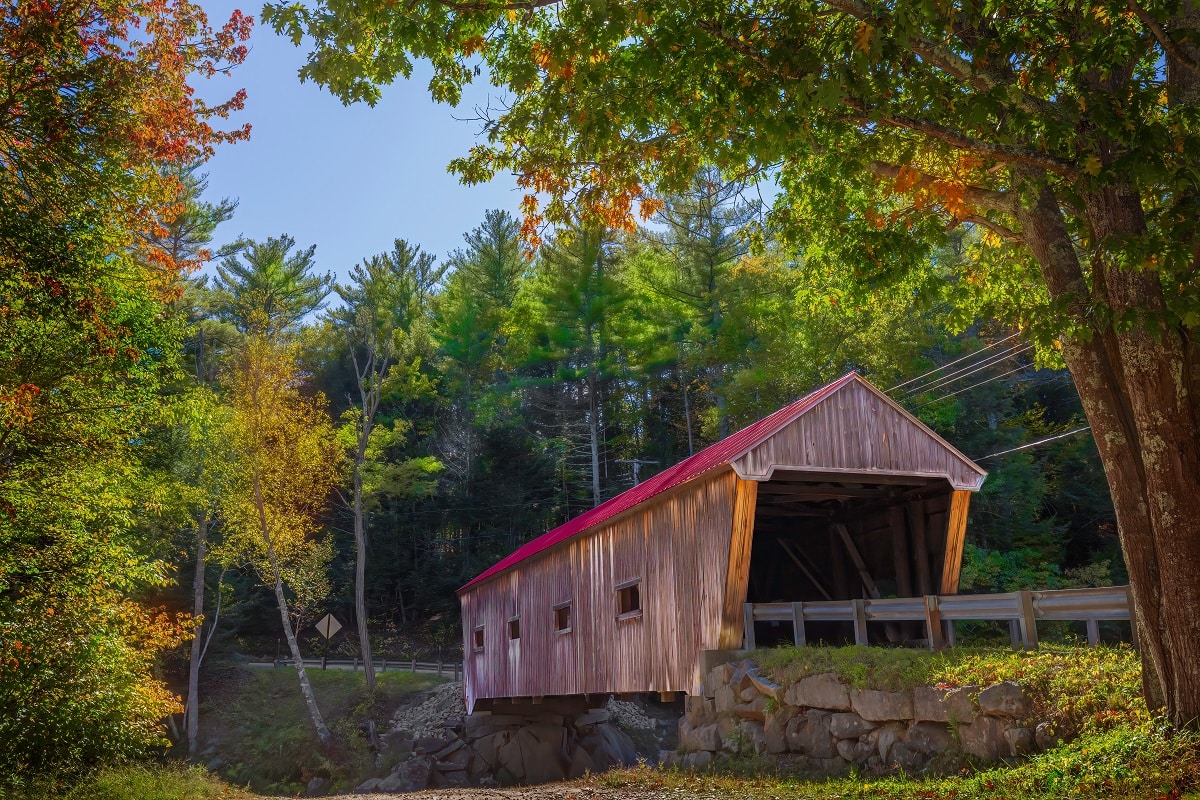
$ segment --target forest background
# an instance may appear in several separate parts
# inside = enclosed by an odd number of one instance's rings
[[[213,232],[236,213],[236,201],[204,197],[203,161],[214,145],[246,135],[212,128],[241,102],[204,107],[183,88],[192,71],[215,73],[244,56],[242,17],[214,31],[193,5],[31,5],[4,18],[0,49],[25,102],[4,105],[0,337],[0,728],[5,779],[92,763],[157,741],[167,715],[179,740],[195,739],[196,713],[181,720],[174,693],[193,699],[206,653],[297,653],[312,646],[311,624],[328,611],[370,635],[377,652],[398,656],[432,646],[451,654],[460,637],[454,589],[513,548],[852,368],[859,370],[992,473],[972,508],[962,589],[984,591],[1102,584],[1126,580],[1101,467],[1067,373],[1037,364],[1020,331],[995,321],[960,276],[988,241],[969,223],[910,249],[930,267],[883,282],[799,253],[764,232],[753,250],[739,232],[761,212],[744,187],[703,169],[687,190],[654,198],[657,214],[636,231],[561,226],[532,254],[518,220],[492,211],[465,234],[463,247],[440,260],[409,239],[365,259],[336,287],[314,251],[285,233],[264,231],[211,254]],[[128,57],[132,18],[151,21]],[[194,270],[216,257],[207,280]]]

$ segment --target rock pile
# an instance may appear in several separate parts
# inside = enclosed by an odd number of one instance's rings
[[[586,710],[581,704],[553,703],[512,707],[512,713],[479,712],[465,716],[461,684],[446,684],[431,692],[417,704],[398,711],[393,718],[394,730],[385,737],[388,761],[399,761],[385,777],[368,779],[356,788],[356,793],[413,791],[432,788],[543,783],[572,778],[618,765],[634,764],[638,756],[631,738],[618,727],[608,708]],[[633,725],[656,724],[634,704],[620,702],[615,710]]]
[[[783,687],[758,675],[753,662],[719,665],[704,678],[704,695],[685,699],[685,715],[678,724],[683,766],[706,766],[718,752],[800,755],[812,769],[836,773],[854,764],[877,770],[896,767],[912,772],[927,769],[944,756],[963,754],[990,761],[1001,760],[1050,746],[1049,728],[1030,719],[1034,706],[1020,686],[1006,681],[983,689],[973,686],[946,690],[928,686],[899,692],[854,689],[830,673],[809,676]]]
[[[613,721],[619,726],[627,730],[651,730],[656,728],[658,723],[650,716],[636,703],[611,698],[605,708],[609,713]]]
[[[415,705],[400,708],[392,716],[393,731],[408,734],[410,738],[417,739],[440,736],[445,728],[455,728],[461,725],[465,715],[465,702],[462,682],[451,682],[439,686],[422,696],[422,700]]]

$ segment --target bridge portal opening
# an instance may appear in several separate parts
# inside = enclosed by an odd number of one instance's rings
[[[758,487],[747,597],[747,603],[811,603],[812,616],[818,617],[822,603],[862,598],[905,597],[954,592],[943,584],[947,548],[962,547],[948,535],[952,487],[942,478],[851,473],[820,473],[778,470]],[[809,643],[845,644],[855,642],[853,623],[810,620],[805,622],[804,639]],[[917,643],[923,635],[920,625],[908,623],[871,623],[869,633],[872,642]],[[797,641],[791,622],[758,622],[754,631],[757,646],[770,646]]]

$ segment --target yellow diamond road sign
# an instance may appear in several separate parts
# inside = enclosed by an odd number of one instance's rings
[[[328,640],[343,627],[340,622],[330,614],[328,614],[316,623],[315,627],[318,632]]]

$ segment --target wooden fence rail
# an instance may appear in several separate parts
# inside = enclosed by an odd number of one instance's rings
[[[451,677],[455,680],[461,680],[463,673],[463,663],[456,661],[446,661],[428,662],[411,659],[377,659],[373,661],[377,672],[400,671],[429,674],[435,674],[441,677]],[[337,669],[358,671],[363,669],[362,661],[358,658],[348,659],[318,658],[303,658],[305,668],[324,669]],[[293,665],[292,659],[280,658],[273,665],[279,667],[288,667]],[[256,666],[269,666],[267,663]]]
[[[923,597],[745,604],[745,649],[756,647],[754,622],[792,622],[796,646],[806,645],[805,624],[809,622],[847,622],[853,624],[856,644],[869,645],[867,623],[923,622],[931,650],[954,645],[953,621],[1008,621],[1013,646],[1038,647],[1037,621],[1081,621],[1085,623],[1089,645],[1099,644],[1099,621],[1130,620],[1131,601],[1128,586],[1101,588],[1032,591],[979,595],[928,595]],[[1137,626],[1132,626],[1135,646]]]

